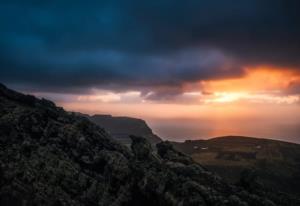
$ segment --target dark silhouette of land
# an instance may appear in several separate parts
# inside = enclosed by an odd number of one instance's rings
[[[104,129],[93,123],[87,118],[74,113],[67,112],[50,101],[43,99],[38,99],[30,95],[25,95],[11,90],[0,84],[0,206],[43,205],[50,206],[73,205],[112,205],[116,206],[161,205],[192,205],[215,206],[219,205],[232,206],[243,206],[247,205],[264,206],[291,206],[300,204],[299,199],[294,196],[267,189],[262,185],[258,184],[252,175],[245,175],[238,185],[228,183],[222,178],[210,171],[200,164],[195,162],[191,157],[176,150],[170,142],[161,142],[156,145],[157,150],[153,150],[151,145],[144,137],[130,136],[132,142],[130,148],[118,142]]]

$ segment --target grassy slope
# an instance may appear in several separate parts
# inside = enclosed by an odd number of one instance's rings
[[[283,191],[300,195],[300,190],[299,186],[300,182],[300,145],[296,144],[279,141],[246,137],[238,137],[230,136],[228,137],[221,137],[208,140],[188,141],[181,143],[173,143],[177,149],[192,156],[194,160],[214,171],[231,182],[236,182],[240,179],[242,172],[249,169],[254,170],[263,184],[270,188],[275,188]]]

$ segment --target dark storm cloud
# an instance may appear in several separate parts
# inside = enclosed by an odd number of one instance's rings
[[[184,83],[207,79],[224,78],[243,75],[242,66],[266,63],[282,66],[292,66],[299,67],[300,63],[299,55],[300,51],[300,28],[299,15],[297,9],[300,5],[297,0],[244,0],[240,1],[226,0],[215,0],[207,1],[193,0],[188,2],[176,0],[154,1],[139,1],[135,0],[121,1],[104,1],[1,1],[0,8],[1,37],[0,42],[0,81],[10,84],[26,85],[29,89],[44,90],[50,90],[58,92],[83,92],[87,89],[93,87],[117,90],[138,89],[146,93],[154,89],[153,98],[161,98],[161,96],[177,94]]]

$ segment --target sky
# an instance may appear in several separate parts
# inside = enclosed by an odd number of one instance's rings
[[[1,0],[0,5],[0,81],[10,87],[23,92],[50,99],[67,110],[78,111],[91,114],[102,113],[120,116],[131,116],[145,119],[156,132],[164,138],[172,139],[205,138],[222,135],[240,135],[266,137],[300,142],[300,39],[300,2],[296,0],[193,0],[185,1],[177,0],[143,1],[139,0],[67,1],[43,1]]]

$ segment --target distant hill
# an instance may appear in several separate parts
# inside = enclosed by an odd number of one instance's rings
[[[91,116],[87,116],[91,121],[107,130],[112,136],[123,143],[128,144],[130,144],[131,140],[130,139],[130,135],[140,136],[146,138],[150,143],[154,144],[158,143],[162,141],[162,139],[153,133],[151,129],[144,120],[135,118],[127,117],[116,117],[109,115],[95,115]]]
[[[182,143],[173,142],[175,148],[189,155],[197,162],[203,165],[233,183],[238,182],[243,175],[250,173],[256,177],[262,184],[270,188],[275,188],[285,192],[292,193],[300,195],[300,145],[286,142],[267,139],[263,139],[247,137],[230,136],[204,140],[186,141]]]

